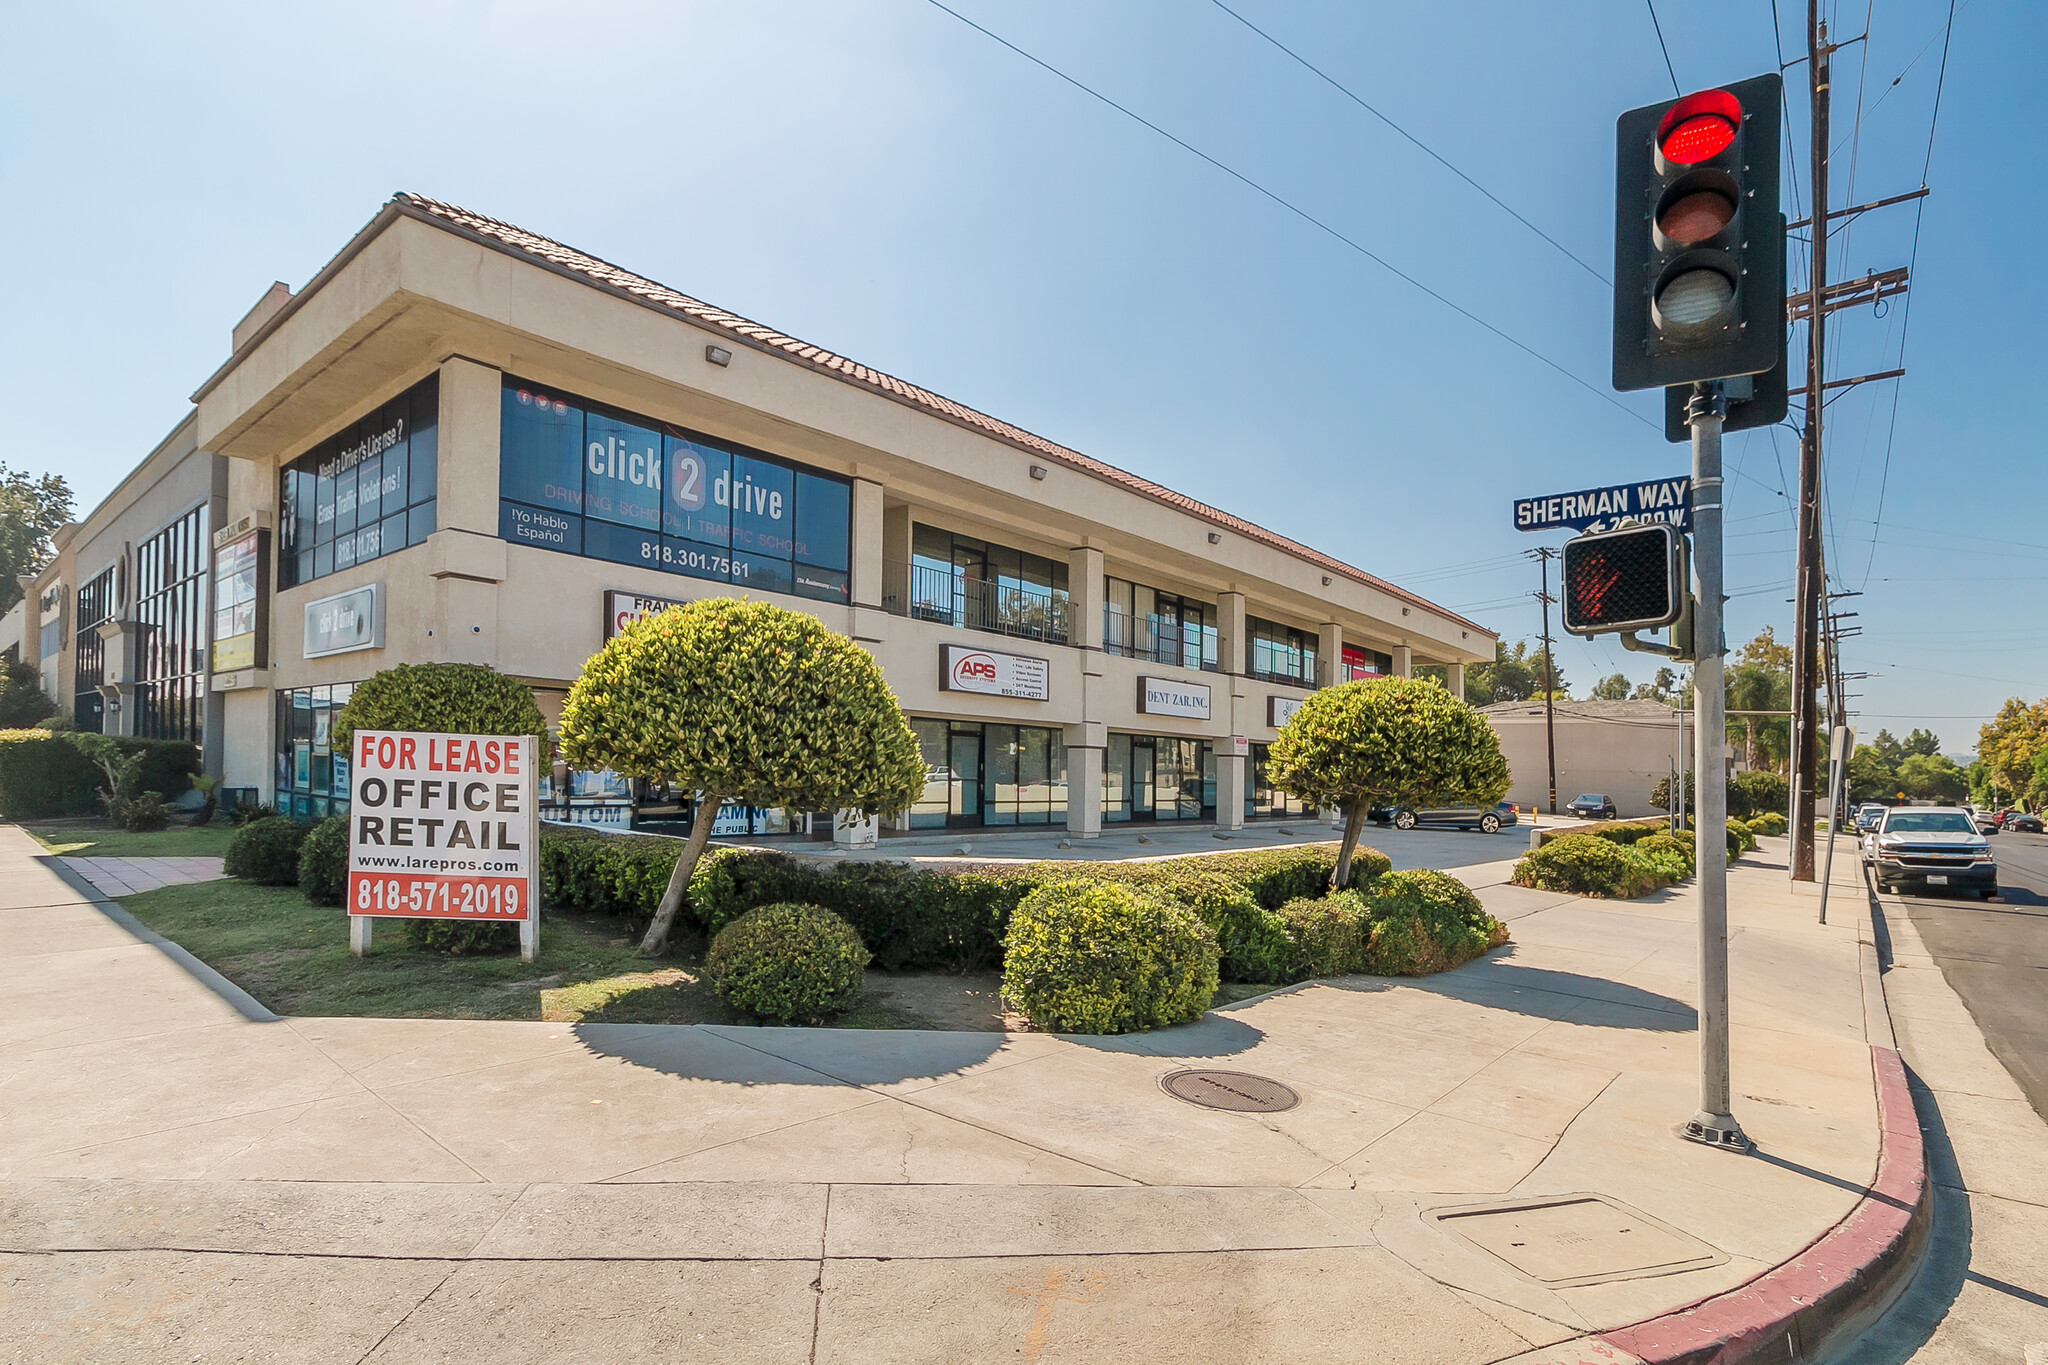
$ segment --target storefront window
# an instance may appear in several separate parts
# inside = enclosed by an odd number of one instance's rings
[[[924,792],[909,814],[912,828],[1042,825],[1065,825],[1067,810],[1067,756],[1063,730],[1057,728],[924,719],[911,721],[928,774]]]
[[[206,592],[206,507],[197,507],[142,544],[136,552],[136,735],[150,738],[203,741],[207,623],[209,614]]]
[[[1270,745],[1254,743],[1249,746],[1249,779],[1246,784],[1244,815],[1248,818],[1263,817],[1299,817],[1312,813],[1312,808],[1305,805],[1301,799],[1274,786],[1269,775]]]
[[[275,756],[276,806],[279,813],[304,824],[349,811],[350,762],[345,750],[337,752],[331,741],[334,718],[353,694],[353,683],[276,691],[278,743]]]
[[[77,589],[74,640],[74,722],[79,729],[100,733],[104,727],[104,699],[98,688],[104,680],[104,643],[95,627],[113,614],[115,569],[109,567]]]
[[[1104,755],[1103,818],[1106,822],[1194,820],[1214,818],[1216,773],[1213,747],[1209,741],[1166,736],[1115,734],[1109,735]]]
[[[500,536],[512,543],[820,600],[850,602],[851,484],[782,461],[507,377],[501,399]]]
[[[438,444],[438,376],[431,377],[293,461],[280,472],[278,586],[287,589],[423,542],[435,530]]]

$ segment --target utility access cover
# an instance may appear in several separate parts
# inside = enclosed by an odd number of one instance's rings
[[[1299,1103],[1299,1096],[1287,1086],[1271,1079],[1245,1073],[1223,1070],[1183,1070],[1166,1075],[1160,1084],[1169,1095],[1187,1102],[1209,1108],[1248,1113],[1269,1113],[1290,1110]]]
[[[1598,1195],[1564,1195],[1540,1201],[1517,1201],[1436,1211],[1430,1215],[1441,1227],[1460,1236],[1533,1279],[1550,1286],[1565,1287],[1672,1274],[1718,1264],[1728,1259],[1723,1252],[1639,1211]]]

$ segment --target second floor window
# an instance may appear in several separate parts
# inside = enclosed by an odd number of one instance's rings
[[[1293,682],[1312,687],[1317,685],[1319,635],[1259,618],[1247,617],[1247,672],[1258,678],[1275,681]]]
[[[1064,643],[1070,638],[1068,611],[1068,567],[1065,562],[923,525],[913,525],[912,558],[902,581],[897,581],[895,566],[885,566],[885,596],[892,611],[965,629],[981,630]]]
[[[1103,642],[1105,652],[1190,668],[1217,671],[1221,668],[1216,606],[1110,576],[1106,581]]]

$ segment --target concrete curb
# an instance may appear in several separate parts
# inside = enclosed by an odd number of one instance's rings
[[[1893,1047],[1871,1046],[1882,1138],[1875,1180],[1850,1213],[1801,1253],[1739,1288],[1650,1320],[1513,1357],[1506,1365],[1741,1365],[1818,1360],[1826,1343],[1850,1338],[1873,1323],[1905,1288],[1925,1253],[1931,1230],[1933,1204],[1923,1143],[1900,1054]]]
[[[251,1022],[264,1023],[280,1022],[280,1017],[219,972],[173,941],[153,931],[63,862],[57,855],[37,852],[36,857],[43,862],[66,884],[85,898],[92,907],[138,940],[156,948],[205,987]]]

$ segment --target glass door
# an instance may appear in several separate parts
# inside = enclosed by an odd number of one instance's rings
[[[950,789],[947,822],[949,826],[978,826],[982,824],[982,734],[978,731],[954,731],[951,737],[950,760]]]
[[[1131,818],[1135,820],[1149,820],[1155,818],[1155,748],[1153,740],[1134,738],[1131,743],[1131,760],[1128,780],[1130,799]]]

